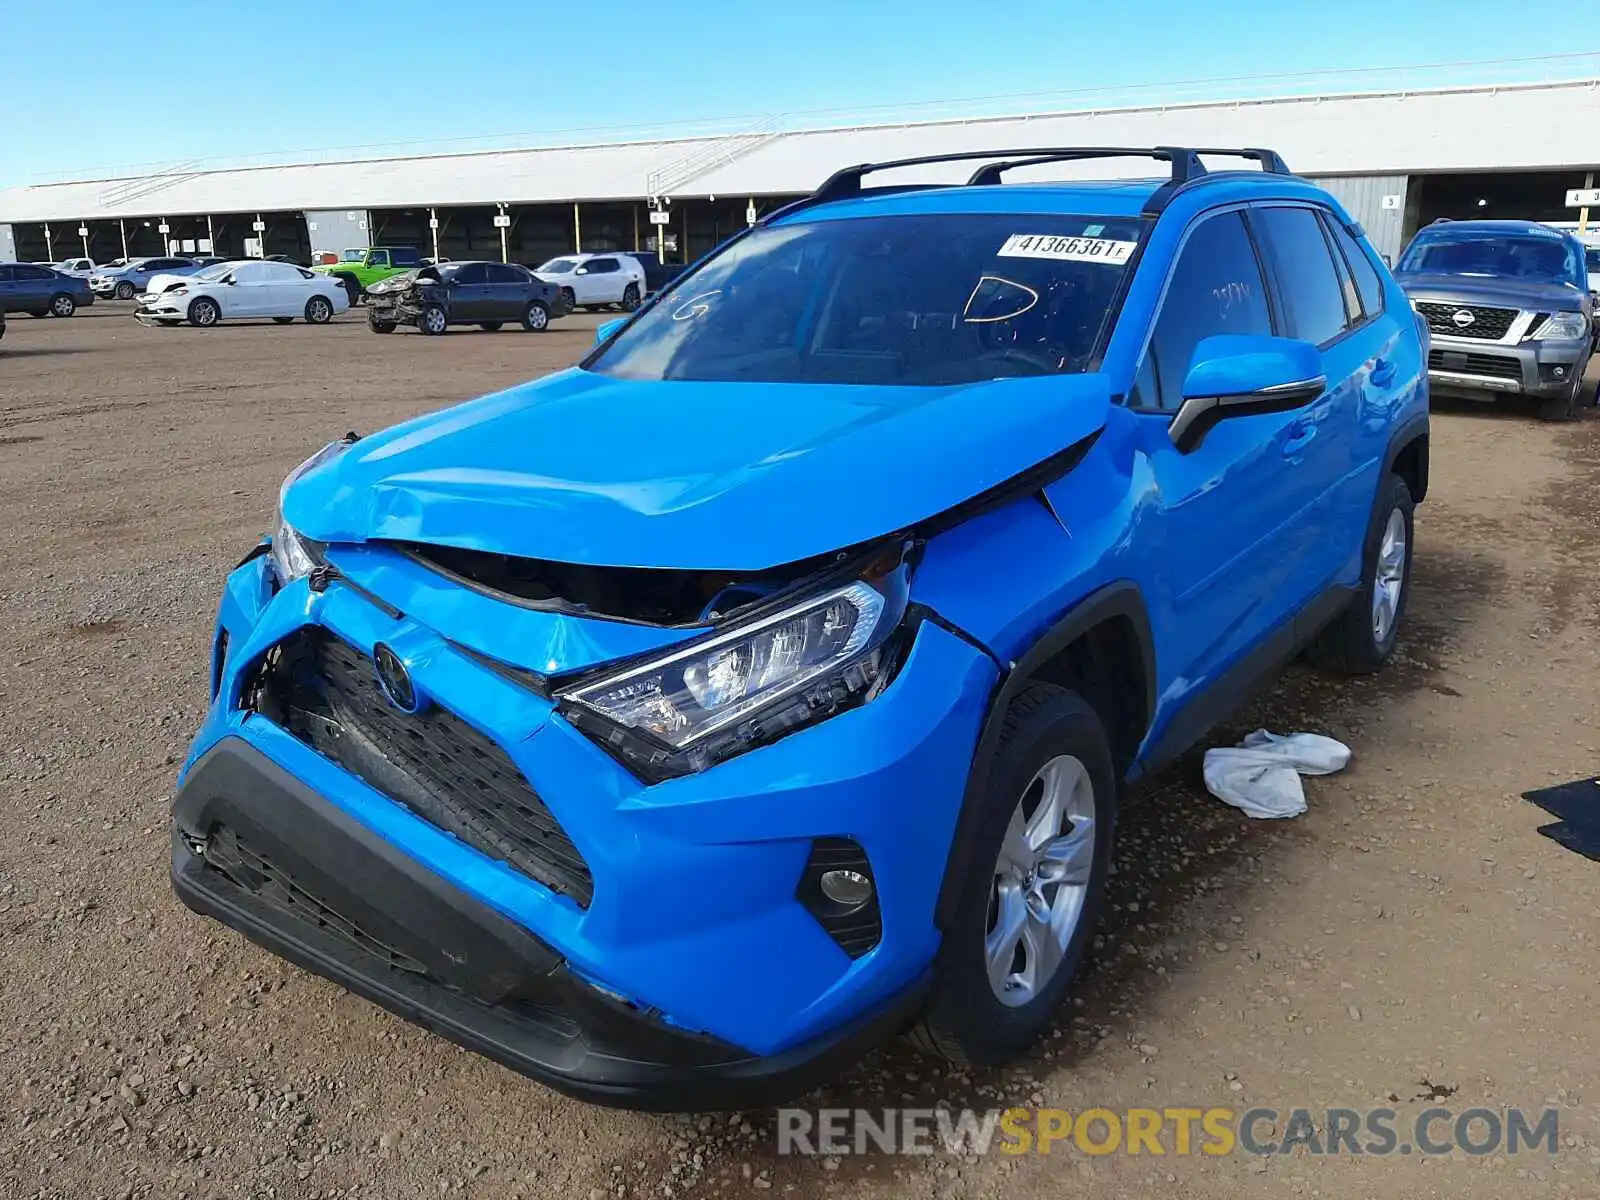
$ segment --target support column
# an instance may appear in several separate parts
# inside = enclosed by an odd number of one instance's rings
[[[579,203],[575,201],[573,205],[574,227],[574,253],[582,253],[581,244],[581,216]]]
[[[122,256],[125,261],[128,256],[128,244],[125,224],[124,219],[120,218],[118,220],[122,249]]]
[[[83,251],[83,257],[93,260],[90,252],[89,231],[86,222],[81,222],[78,231],[82,243]]]
[[[429,207],[429,223],[432,241],[433,257],[436,263],[440,255],[439,236],[439,224],[436,209]]]
[[[46,242],[47,254],[47,260],[54,262],[53,241],[49,223],[45,222],[43,225],[43,230]]]
[[[206,214],[207,242],[207,249],[206,253],[212,255],[216,255],[216,247],[212,215]]]
[[[1589,216],[1589,206],[1580,207],[1578,227],[1577,232],[1581,238],[1587,231]],[[1588,171],[1585,177],[1585,190],[1593,188],[1595,175],[1593,171]]]

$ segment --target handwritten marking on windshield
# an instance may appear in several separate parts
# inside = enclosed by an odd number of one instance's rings
[[[710,301],[721,294],[721,289],[716,289],[692,297],[682,302],[672,313],[672,319],[676,321],[684,321],[696,319],[705,315],[710,311]]]

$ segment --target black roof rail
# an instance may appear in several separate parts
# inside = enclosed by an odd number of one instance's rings
[[[769,213],[758,223],[762,225],[801,209],[867,194],[886,194],[946,185],[907,185],[870,189],[862,187],[865,176],[881,171],[953,162],[993,160],[970,176],[968,186],[1000,184],[1007,170],[1059,162],[1135,157],[1170,163],[1170,177],[1145,205],[1147,215],[1157,214],[1177,189],[1209,174],[1200,160],[1201,154],[1238,157],[1257,160],[1265,173],[1287,175],[1292,174],[1279,154],[1272,150],[1256,148],[1200,148],[1159,146],[1155,147],[1040,147],[955,152],[854,165],[835,172],[809,195]]]

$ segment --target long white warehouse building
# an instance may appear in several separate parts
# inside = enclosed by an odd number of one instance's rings
[[[1600,165],[1600,79],[1553,83],[1190,103],[792,131],[771,127],[723,136],[251,167],[182,166],[141,175],[0,189],[0,258],[46,259],[84,252],[97,259],[172,250],[293,254],[370,244],[416,245],[452,257],[502,257],[526,262],[575,250],[654,248],[659,234],[671,259],[694,258],[743,225],[749,214],[809,190],[842,165],[959,150],[1037,146],[1264,146],[1279,150],[1294,170],[1328,185],[1365,226],[1381,252],[1394,256],[1411,230],[1437,216],[1480,215],[1567,219],[1566,192],[1589,184]],[[1140,164],[1115,163],[1076,172],[1148,173]],[[667,202],[668,224],[651,224],[650,201]],[[953,179],[954,170],[929,169],[920,179]]]

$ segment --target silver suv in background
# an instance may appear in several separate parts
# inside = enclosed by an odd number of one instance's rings
[[[1584,375],[1594,344],[1594,301],[1590,293],[1584,246],[1572,235],[1539,223],[1523,221],[1440,221],[1421,230],[1403,253],[1395,274],[1432,333],[1428,370],[1433,393],[1488,400],[1512,393],[1540,399],[1540,415],[1548,420],[1574,417],[1585,398]]]

